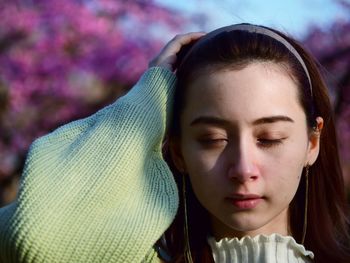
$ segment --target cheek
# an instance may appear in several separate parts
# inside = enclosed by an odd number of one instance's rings
[[[288,181],[291,183],[295,182],[299,182],[304,165],[305,167],[305,162],[307,155],[307,143],[300,140],[298,141],[291,141],[289,147],[282,153],[280,157],[279,168],[284,176],[283,175],[284,180]]]
[[[184,138],[181,144],[182,154],[186,168],[188,173],[192,172],[194,175],[201,174],[202,176],[209,173],[214,170],[220,167],[220,159],[221,151],[207,151],[202,148],[194,139],[188,138]]]
[[[308,143],[308,139],[307,134],[305,134],[304,130],[299,131],[297,130],[292,132],[288,139],[282,145],[275,149],[271,149],[271,151],[266,153],[262,151],[259,158],[261,162],[260,164],[264,166],[266,169],[270,168],[282,174],[289,174],[296,178],[300,176],[300,172],[305,165],[305,161],[307,157]]]
[[[213,196],[217,188],[212,186],[217,186],[221,185],[224,180],[224,171],[223,169],[224,165],[222,155],[220,152],[211,152],[205,151],[198,146],[195,142],[188,141],[184,141],[182,148],[182,152],[186,170],[190,178],[193,189],[198,197],[201,196]]]
[[[291,147],[292,148],[285,149],[279,154],[275,156],[271,156],[265,157],[264,163],[260,165],[261,170],[261,174],[265,183],[267,192],[278,199],[282,202],[291,201],[295,194],[298,188],[303,168],[305,152],[300,150],[303,147],[301,147],[296,151],[297,148]]]

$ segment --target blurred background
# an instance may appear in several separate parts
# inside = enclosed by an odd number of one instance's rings
[[[94,112],[124,93],[132,86],[147,67],[148,61],[159,52],[164,43],[176,34],[191,31],[209,31],[218,27],[234,23],[248,22],[270,26],[292,35],[305,45],[317,58],[326,77],[332,98],[337,124],[344,176],[347,188],[350,194],[350,0],[295,0],[291,1],[227,0],[218,1],[212,0],[76,0],[0,0],[0,207],[11,202],[15,197],[28,148],[33,140],[72,120],[84,117]]]

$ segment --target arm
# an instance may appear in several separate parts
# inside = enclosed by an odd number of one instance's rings
[[[1,210],[1,234],[0,238],[1,262],[39,262],[44,259],[48,262],[140,262],[156,241],[171,223],[176,213],[178,200],[175,182],[161,154],[161,145],[165,130],[165,122],[170,111],[175,78],[172,72],[162,68],[151,68],[142,77],[136,86],[126,95],[113,104],[103,109],[92,116],[66,125],[33,143],[28,155],[17,203]]]
[[[51,263],[108,262],[140,262],[143,258],[147,261],[158,262],[155,251],[151,248],[171,223],[176,213],[178,202],[177,188],[169,168],[162,158],[161,147],[170,111],[176,78],[171,71],[176,59],[176,54],[182,46],[202,36],[202,33],[191,33],[175,37],[149,65],[153,67],[145,73],[137,84],[127,95],[88,118],[65,125],[52,133],[34,142],[28,154],[17,202],[0,210],[0,261],[8,263],[16,262],[25,263],[47,262]]]

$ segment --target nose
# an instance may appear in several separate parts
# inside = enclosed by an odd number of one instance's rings
[[[236,150],[236,154],[231,155],[231,160],[228,171],[228,175],[229,179],[237,181],[241,183],[244,183],[248,181],[254,181],[258,179],[259,175],[259,170],[257,165],[254,151],[253,146],[245,145],[241,144],[241,146]]]

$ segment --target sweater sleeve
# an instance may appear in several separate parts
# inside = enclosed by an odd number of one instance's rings
[[[0,262],[41,263],[86,263],[141,262],[155,243],[171,223],[175,216],[178,204],[178,194],[175,182],[169,169],[162,157],[161,147],[166,128],[166,124],[171,109],[176,78],[173,73],[163,68],[156,67],[148,70],[128,93],[115,102],[87,118],[70,123],[35,141],[32,145],[28,154],[17,201],[6,207],[0,209]]]

